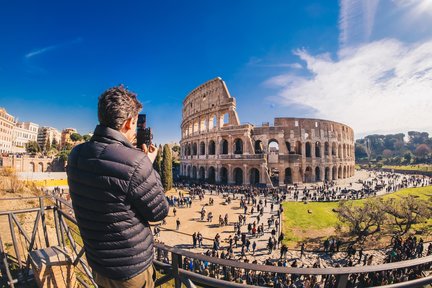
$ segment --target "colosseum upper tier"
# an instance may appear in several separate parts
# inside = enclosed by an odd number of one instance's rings
[[[182,121],[181,126],[182,133],[181,146],[181,161],[180,172],[181,176],[210,183],[245,185],[279,186],[287,184],[318,182],[325,180],[334,180],[353,176],[355,168],[354,147],[354,134],[353,129],[343,124],[331,121],[315,119],[295,118],[274,118],[274,126],[265,123],[258,127],[251,124],[241,124],[236,110],[236,100],[231,96],[224,82],[220,77],[207,82],[193,90],[183,101]]]

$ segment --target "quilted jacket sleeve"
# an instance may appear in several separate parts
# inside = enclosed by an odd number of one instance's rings
[[[130,191],[129,195],[131,196],[133,206],[144,219],[151,222],[163,220],[168,214],[169,208],[159,174],[154,170],[151,162],[146,155],[139,163],[135,171],[130,184]]]

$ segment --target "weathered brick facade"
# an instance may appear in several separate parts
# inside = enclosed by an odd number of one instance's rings
[[[346,125],[330,121],[316,119],[294,118],[274,118],[274,126],[264,125],[259,127],[249,124],[241,125],[236,110],[236,100],[231,97],[225,84],[219,77],[203,84],[192,91],[183,101],[182,138],[180,142],[181,148],[181,161],[180,172],[182,176],[214,183],[239,184],[253,184],[280,185],[296,183],[323,181],[350,177],[354,175],[354,131]]]

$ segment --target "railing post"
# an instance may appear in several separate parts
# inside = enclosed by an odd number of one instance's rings
[[[11,213],[9,213],[8,216],[9,225],[12,239],[15,253],[18,261],[19,268],[22,269],[22,265],[21,256],[19,249],[19,245],[18,245],[16,237],[13,223],[13,219]]]
[[[53,212],[55,226],[57,239],[58,243],[58,246],[60,246],[62,245],[61,238],[61,231],[60,231],[58,215],[59,215],[58,210],[58,202],[59,201],[55,200],[55,206]]]
[[[10,272],[9,265],[7,261],[7,256],[3,249],[3,243],[1,237],[1,233],[0,235],[0,261],[2,261],[2,264],[0,264],[1,272],[3,277],[7,277],[7,279],[6,283],[12,288],[16,287],[14,285],[15,282],[16,284],[17,280],[14,280]]]
[[[44,235],[46,247],[50,247],[47,230],[45,218],[44,200],[43,196],[42,196],[38,198],[40,199],[39,200],[41,215],[42,227]]]
[[[171,252],[172,259],[173,277],[174,275],[175,284],[175,288],[180,288],[182,283],[179,274],[179,268],[182,268],[182,256],[173,252]]]

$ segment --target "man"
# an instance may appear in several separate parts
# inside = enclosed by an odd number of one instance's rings
[[[148,222],[163,220],[167,216],[169,208],[159,176],[152,165],[157,153],[156,147],[143,145],[142,150],[135,148],[133,144],[136,139],[137,116],[142,107],[135,94],[121,86],[108,89],[99,97],[98,108],[99,122],[90,141],[76,146],[69,155],[67,170],[69,188],[75,214],[86,252],[87,260],[93,271],[95,281],[99,287],[154,287],[155,273],[152,265],[153,255],[153,236]]]

